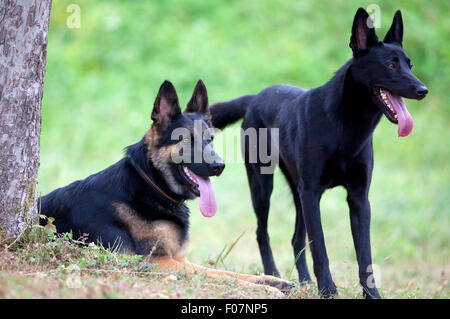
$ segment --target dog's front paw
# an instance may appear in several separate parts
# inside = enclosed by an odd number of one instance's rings
[[[363,288],[363,297],[366,299],[382,299],[382,298],[379,293],[377,288]]]
[[[288,292],[294,287],[294,283],[285,280],[272,276],[266,275],[262,275],[258,280],[257,284],[262,284],[271,286],[272,287],[276,288],[284,292]]]
[[[338,294],[338,292],[336,287],[334,284],[326,287],[319,287],[319,293],[320,297],[324,299],[328,299],[336,297]]]

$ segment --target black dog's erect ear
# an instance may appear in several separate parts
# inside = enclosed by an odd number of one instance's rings
[[[352,33],[350,41],[350,46],[352,49],[354,57],[359,54],[366,52],[379,41],[369,15],[365,9],[359,8],[356,13],[353,23],[352,29]]]
[[[154,122],[160,129],[165,130],[170,124],[173,117],[181,113],[181,109],[180,108],[176,91],[172,83],[166,80],[161,86],[158,93],[154,103],[154,107],[152,112],[151,117]]]
[[[208,101],[208,97],[206,87],[201,79],[197,83],[192,96],[186,107],[186,112],[197,112],[204,115],[209,114]]]
[[[401,45],[399,46],[402,46],[403,34],[403,22],[401,12],[400,10],[397,10],[394,16],[392,24],[390,28],[386,34],[384,39],[383,42],[388,43],[396,43]]]

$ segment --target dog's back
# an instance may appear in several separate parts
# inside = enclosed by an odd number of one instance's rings
[[[72,232],[75,239],[85,234],[89,234],[89,240],[94,242],[100,239],[104,241],[113,243],[118,238],[117,234],[111,233],[109,227],[114,222],[114,207],[110,204],[114,201],[120,201],[129,200],[129,194],[127,193],[129,178],[126,166],[123,159],[102,171],[92,175],[83,180],[76,181],[64,187],[59,188],[44,196],[38,199],[38,206],[41,210],[41,214],[54,219],[54,223],[59,233]],[[46,218],[40,218],[40,224],[44,226],[47,222]]]
[[[290,110],[293,106],[308,90],[298,87],[286,84],[281,84],[268,87],[255,95],[246,95],[236,99],[226,102],[215,103],[211,108],[212,122],[214,127],[221,129],[242,118],[245,118],[245,121],[251,121],[250,126],[257,127],[277,127],[278,116],[280,112],[291,114]]]

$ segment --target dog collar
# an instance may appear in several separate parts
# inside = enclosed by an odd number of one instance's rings
[[[169,195],[160,188],[143,170],[135,161],[132,157],[128,156],[127,157],[130,163],[135,169],[139,175],[143,178],[145,182],[149,185],[161,195],[163,199],[165,199],[169,201],[177,207],[179,207],[184,203],[184,199],[180,199],[178,200],[173,197]]]

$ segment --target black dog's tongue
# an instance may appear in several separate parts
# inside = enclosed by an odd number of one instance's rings
[[[404,137],[408,136],[411,132],[413,128],[413,120],[407,109],[403,100],[400,96],[392,94],[387,90],[383,90],[398,116],[397,120],[398,120],[398,137]]]

